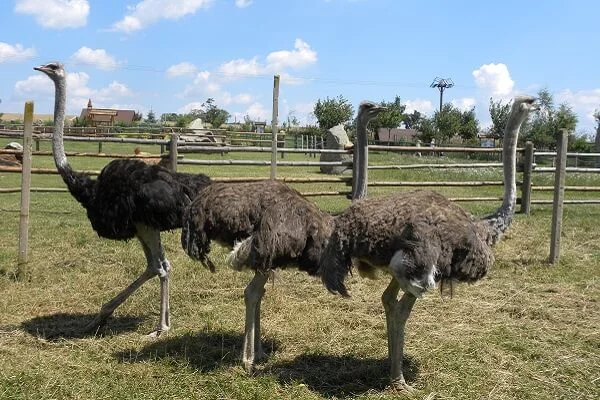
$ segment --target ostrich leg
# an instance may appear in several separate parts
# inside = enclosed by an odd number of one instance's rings
[[[384,306],[386,318],[388,345],[388,349],[391,371],[391,385],[400,389],[411,390],[410,386],[406,384],[402,371],[403,361],[404,331],[406,322],[416,301],[416,297],[410,293],[404,293],[400,300],[396,300],[400,289],[400,285],[396,278],[392,278],[390,283],[382,295],[382,302]]]
[[[105,323],[115,310],[119,306],[140,287],[148,280],[158,275],[160,277],[161,289],[160,320],[156,330],[148,335],[153,336],[157,336],[169,329],[169,294],[168,285],[169,263],[165,256],[163,248],[160,239],[160,232],[139,224],[137,236],[143,248],[147,262],[147,268],[140,276],[127,287],[112,299],[103,305],[99,313],[93,321],[85,327],[86,331],[95,331]]]
[[[268,274],[256,270],[255,276],[245,289],[244,296],[246,308],[245,323],[245,329],[243,349],[243,362],[246,372],[251,374],[255,362],[261,359],[264,355],[262,349],[260,331],[260,307],[262,298],[265,292],[264,287],[268,279]]]

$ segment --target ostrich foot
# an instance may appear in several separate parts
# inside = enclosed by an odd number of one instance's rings
[[[398,379],[395,379],[390,382],[389,387],[391,389],[396,391],[405,393],[409,394],[413,394],[417,392],[417,390],[411,386],[407,384],[403,377]]]
[[[98,316],[95,318],[83,328],[84,333],[96,334],[105,326],[107,321],[107,317]]]
[[[149,338],[157,338],[162,335],[167,333],[169,331],[170,327],[168,326],[158,326],[155,331],[150,332],[147,336]]]

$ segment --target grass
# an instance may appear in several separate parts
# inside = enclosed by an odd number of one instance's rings
[[[366,280],[356,276],[348,280],[353,296],[346,300],[325,291],[319,281],[294,270],[280,271],[268,285],[262,308],[263,342],[270,355],[253,377],[245,375],[240,360],[244,320],[243,289],[252,276],[247,272],[234,272],[225,266],[225,251],[215,245],[214,252],[219,270],[213,275],[186,257],[179,244],[179,231],[163,234],[165,248],[174,268],[171,281],[172,331],[156,340],[145,338],[158,319],[158,280],[147,283],[114,313],[102,335],[88,337],[80,332],[102,304],[135,278],[143,269],[144,257],[137,242],[116,242],[98,238],[92,230],[82,208],[67,194],[31,194],[29,282],[13,280],[16,260],[19,194],[0,196],[0,296],[0,399],[317,399],[328,398],[397,399],[405,395],[386,388],[387,374],[385,323],[380,297],[388,279]],[[456,286],[453,297],[431,293],[417,303],[407,325],[405,376],[419,392],[407,398],[450,399],[597,399],[600,395],[600,206],[566,206],[563,225],[561,263],[548,267],[551,206],[533,206],[530,218],[518,214],[513,225],[496,250],[496,262],[488,277],[474,285]],[[475,171],[373,171],[369,176],[375,180],[500,180],[498,169],[484,169]],[[201,169],[212,176],[268,176],[268,168],[210,167]],[[448,196],[500,195],[499,188],[443,189]],[[375,164],[410,162],[407,156],[380,153],[370,157]],[[320,206],[334,212],[343,209],[348,201],[337,198],[315,198]],[[282,176],[317,176],[316,168],[280,168]],[[106,159],[71,159],[76,168],[100,169]],[[599,185],[598,176],[568,175],[568,184]],[[498,205],[491,203],[464,203],[468,210],[480,216]],[[62,186],[57,176],[34,176],[34,186]],[[19,186],[17,174],[0,174],[0,187]],[[50,157],[35,157],[34,167],[52,167]],[[123,145],[104,144],[104,151],[129,153]],[[551,175],[534,175],[537,184],[552,184]],[[369,194],[375,196],[399,189],[371,188]],[[298,187],[318,191],[330,185],[312,185]],[[68,145],[68,150],[87,149],[84,144]]]

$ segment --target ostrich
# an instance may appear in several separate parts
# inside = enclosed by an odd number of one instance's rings
[[[244,296],[246,308],[244,341],[242,358],[246,372],[252,372],[255,363],[264,356],[260,340],[260,304],[265,291],[264,287],[273,269],[295,266],[311,275],[317,274],[320,258],[334,225],[334,217],[322,210],[295,190],[280,182],[269,180],[249,183],[214,183],[202,189],[185,213],[181,238],[183,247],[189,256],[201,262],[212,271],[215,267],[208,257],[210,242],[214,240],[233,249],[228,260],[235,269],[249,268],[255,271],[254,277],[245,289]],[[359,138],[355,151],[360,151],[360,146],[366,146],[366,127],[369,121],[385,108],[370,102],[362,102],[359,108],[357,119],[357,136],[364,135],[364,140]]]
[[[516,143],[521,124],[525,121],[530,112],[537,109],[533,97],[519,96],[514,99],[505,131],[503,149],[504,181],[504,195],[502,205],[496,212],[482,219],[476,219],[440,194],[430,191],[417,191],[378,198],[357,200],[335,219],[335,227],[320,261],[320,274],[323,282],[329,291],[349,296],[343,281],[354,263],[361,275],[370,275],[377,269],[383,269],[393,276],[382,297],[386,318],[389,356],[391,365],[391,381],[394,386],[408,388],[402,372],[402,364],[405,324],[416,300],[439,281],[444,282],[460,281],[473,282],[483,277],[494,260],[492,248],[509,226],[515,211],[516,195]],[[397,300],[400,289],[405,293]]]
[[[66,93],[66,76],[63,64],[56,62],[33,68],[44,73],[55,83],[54,130],[52,142],[54,159],[57,169],[73,197],[86,209],[88,218],[93,228],[100,237],[116,240],[127,240],[137,237],[145,253],[147,264],[146,270],[126,288],[111,300],[104,304],[96,318],[86,326],[86,330],[94,331],[104,324],[117,307],[121,304],[146,281],[158,275],[160,280],[160,318],[156,330],[149,334],[156,337],[169,329],[169,293],[168,281],[170,266],[161,243],[160,231],[180,228],[184,208],[199,190],[210,183],[210,178],[202,174],[197,175],[176,173],[156,165],[148,165],[142,161],[133,159],[113,160],[104,167],[96,180],[91,179],[88,175],[74,171],[69,164],[64,150],[63,135]]]

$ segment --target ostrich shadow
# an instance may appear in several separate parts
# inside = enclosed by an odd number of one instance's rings
[[[93,321],[97,314],[66,313],[57,313],[49,315],[36,317],[26,321],[21,324],[21,328],[33,336],[47,340],[72,339],[78,339],[97,336],[109,336],[136,330],[146,318],[137,316],[112,316],[107,323],[95,331],[86,331],[85,328],[87,324]]]
[[[243,342],[243,334],[237,332],[217,330],[218,331],[206,331],[198,333],[188,333],[183,335],[161,338],[145,346],[140,350],[132,348],[117,352],[113,355],[122,363],[130,363],[150,361],[164,361],[178,365],[183,364],[203,372],[215,370],[226,366],[241,365],[241,357]],[[278,350],[279,344],[276,340],[262,339],[262,345],[267,359],[274,352]]]
[[[339,398],[354,397],[372,391],[383,391],[389,386],[389,363],[388,359],[361,358],[351,355],[303,354],[293,360],[275,364],[264,374],[274,376],[282,385],[303,383],[311,390],[319,393],[323,396]],[[418,372],[418,366],[412,357],[404,357],[403,368],[405,378],[408,383],[414,381]]]

